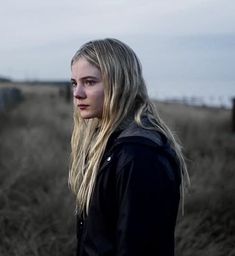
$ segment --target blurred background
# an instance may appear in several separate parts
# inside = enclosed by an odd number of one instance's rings
[[[118,38],[131,46],[141,59],[146,79],[152,96],[161,98],[196,98],[204,104],[231,106],[230,97],[234,93],[235,39],[235,4],[233,0],[167,0],[163,1],[157,0],[131,0],[127,2],[122,0],[79,1],[71,0],[52,0],[48,1],[30,0],[11,0],[1,3],[0,16],[1,45],[0,50],[1,61],[0,66],[0,74],[14,80],[66,80],[70,78],[70,58],[82,44],[91,39],[110,37]]]
[[[53,0],[48,1],[30,0],[9,0],[1,3],[0,14],[0,31],[1,35],[0,54],[0,239],[0,255],[74,255],[76,243],[75,232],[74,199],[68,188],[67,183],[72,125],[72,104],[69,92],[70,68],[70,61],[73,55],[80,46],[89,40],[110,37],[119,39],[131,46],[140,58],[149,93],[164,120],[175,132],[183,144],[192,184],[186,196],[184,217],[180,210],[176,231],[176,256],[214,255],[235,256],[235,175],[235,108],[232,100],[235,95],[235,2],[231,0],[151,0],[147,1],[139,0],[101,0],[97,1]]]

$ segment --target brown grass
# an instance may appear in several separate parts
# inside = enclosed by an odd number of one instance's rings
[[[47,94],[47,89],[45,94],[41,93],[43,92],[26,94],[26,100],[4,118],[4,123],[1,122],[0,141],[1,141],[0,152],[0,227],[0,255],[73,255],[75,243],[74,231],[75,227],[74,222],[74,207],[72,198],[67,185],[67,180],[69,153],[69,144],[71,129],[71,116],[72,108],[56,95]]]
[[[13,255],[21,256],[30,255],[73,255],[75,250],[75,224],[73,199],[67,185],[69,153],[69,143],[72,125],[72,106],[58,96],[58,88],[32,87],[24,89],[25,101],[16,108],[0,119],[0,251],[0,255],[4,256]],[[186,197],[184,216],[179,215],[176,232],[176,256],[230,256],[235,255],[235,192],[234,185],[235,179],[234,172],[235,135],[230,132],[230,114],[229,110],[202,108],[187,107],[180,105],[159,103],[158,108],[161,115],[182,141],[189,168],[192,185],[190,190]]]
[[[231,114],[229,110],[208,108],[200,108],[177,106],[163,104],[158,107],[161,113],[179,135],[184,146],[188,164],[192,185],[189,193],[186,198],[185,209],[185,214],[182,218],[179,214],[179,219],[176,232],[177,252],[177,256],[194,256],[201,255],[220,256],[235,255],[235,190],[234,184],[235,180],[235,160],[234,156],[235,150],[235,134],[231,134]]]

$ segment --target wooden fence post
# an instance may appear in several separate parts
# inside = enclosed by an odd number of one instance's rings
[[[235,98],[233,98],[232,101],[232,131],[235,132]]]

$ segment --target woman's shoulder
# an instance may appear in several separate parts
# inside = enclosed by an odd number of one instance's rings
[[[127,169],[131,166],[138,170],[144,169],[153,170],[161,170],[167,173],[169,177],[177,176],[178,177],[180,176],[179,163],[175,152],[168,140],[167,137],[160,132],[152,129],[146,129],[138,126],[134,123],[126,129],[119,133],[118,137],[115,139],[113,151],[113,156],[115,159],[116,170],[118,174],[122,172],[127,168],[124,167],[129,166]]]
[[[152,127],[145,128],[139,125],[135,122],[133,120],[133,122],[129,124],[129,126],[122,130],[117,139],[122,142],[132,142],[146,144],[154,144],[159,146],[163,145],[166,141],[167,140],[165,136],[161,133]]]
[[[123,165],[132,161],[139,162],[155,161],[155,162],[160,159],[166,159],[166,161],[169,157],[173,157],[169,145],[161,144],[154,143],[153,141],[147,138],[143,137],[139,137],[135,136],[137,137],[132,137],[118,141],[117,144],[116,148],[113,153],[115,154],[117,159],[124,163],[121,165]]]
[[[156,182],[156,185],[159,181],[163,187],[167,184],[172,184],[172,182],[179,185],[181,181],[180,174],[180,168],[178,163],[173,155],[171,155],[170,151],[161,147],[155,147],[146,143],[139,142],[136,137],[136,141],[122,143],[118,149],[115,153],[114,160],[114,168],[117,180],[130,179],[136,182],[136,180],[154,179]]]
[[[155,129],[147,129],[138,125],[134,122],[121,132],[120,132],[113,143],[113,147],[120,153],[126,154],[130,157],[138,156],[142,158],[147,157],[156,156],[156,152],[160,152],[169,151],[169,153],[172,149],[168,140],[166,136],[160,132]]]

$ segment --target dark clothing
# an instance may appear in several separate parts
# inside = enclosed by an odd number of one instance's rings
[[[128,128],[121,132],[116,132],[110,138],[98,174],[92,198],[88,215],[84,220],[78,217],[78,224],[77,228],[78,236],[78,240],[77,255],[84,256],[174,256],[174,233],[179,202],[180,194],[180,173],[179,166],[174,152],[169,145],[166,138],[157,132],[144,129],[132,123]]]

